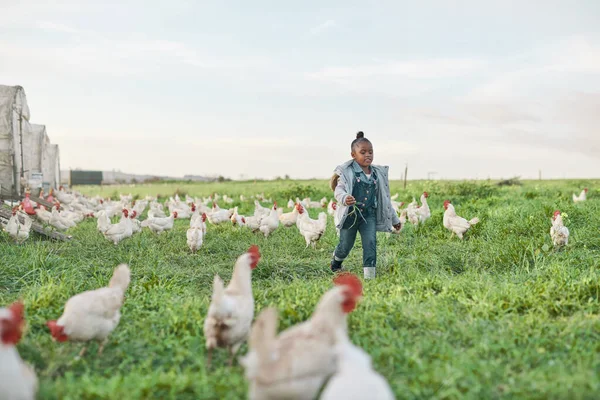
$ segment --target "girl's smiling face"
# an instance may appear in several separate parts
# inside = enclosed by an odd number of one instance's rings
[[[371,143],[367,141],[363,141],[357,144],[356,144],[351,154],[352,157],[361,167],[366,168],[372,164],[373,160],[373,147]]]

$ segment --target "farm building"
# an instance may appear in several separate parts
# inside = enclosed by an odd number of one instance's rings
[[[21,86],[8,86],[0,85],[0,186],[1,194],[5,196],[12,196],[22,194],[27,186],[33,190],[43,187],[57,187],[60,183],[60,174],[59,149],[57,145],[51,143],[44,125],[30,124],[30,112],[24,90]]]

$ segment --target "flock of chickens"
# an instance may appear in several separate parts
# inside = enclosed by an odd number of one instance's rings
[[[204,324],[209,367],[214,349],[224,348],[229,351],[231,364],[241,345],[248,340],[249,352],[239,360],[249,381],[249,399],[314,399],[322,389],[321,399],[393,399],[394,395],[385,379],[373,369],[370,356],[363,350],[350,342],[348,335],[347,314],[353,311],[362,295],[362,285],[359,278],[349,273],[338,274],[334,280],[335,287],[324,293],[310,319],[278,334],[277,311],[273,308],[264,309],[254,321],[254,302],[251,276],[261,257],[258,247],[253,246],[235,262],[231,280],[226,287],[218,274],[214,279],[212,298]],[[56,229],[65,230],[88,217],[96,217],[98,230],[115,245],[145,227],[158,234],[173,228],[175,219],[190,219],[186,242],[193,252],[201,247],[207,231],[207,221],[211,224],[229,223],[248,228],[267,237],[280,227],[296,226],[308,245],[314,246],[324,233],[327,222],[327,213],[321,212],[316,220],[308,216],[307,208],[325,209],[338,220],[336,203],[325,198],[317,203],[309,199],[289,201],[290,212],[286,213],[274,202],[271,208],[263,207],[259,202],[271,201],[258,194],[255,200],[255,213],[251,216],[240,215],[237,208],[221,210],[216,201],[233,204],[231,197],[215,195],[204,199],[193,199],[187,195],[183,202],[177,195],[161,205],[154,197],[134,202],[131,195],[121,197],[119,201],[86,197],[74,192],[68,193],[62,188],[55,194],[51,191],[46,200],[55,205],[50,212],[27,196],[13,211],[13,217],[3,229],[19,242],[28,238],[33,216]],[[98,353],[102,352],[110,334],[119,324],[120,312],[131,277],[128,265],[118,265],[107,287],[81,293],[69,299],[60,318],[46,323],[55,341],[100,342]],[[25,321],[23,304],[18,302],[0,311],[0,391],[10,399],[34,399],[37,389],[36,372],[22,361],[15,347],[20,340]],[[432,216],[427,201],[429,194],[424,191],[418,204],[415,200],[402,210],[403,203],[396,202],[398,195],[392,196],[393,207],[400,215],[402,226],[395,233],[400,233],[406,222],[419,226]],[[457,215],[451,201],[445,200],[443,226],[461,238],[479,219],[467,220]],[[555,246],[567,245],[569,234],[559,210],[553,214],[550,234]],[[587,188],[578,196],[573,195],[573,201],[586,201]],[[149,207],[147,220],[140,221],[139,217]],[[112,224],[111,217],[121,215],[118,223]],[[83,356],[88,346],[84,345],[79,356]]]
[[[268,308],[262,311],[254,321],[254,301],[251,276],[261,257],[258,247],[254,245],[237,259],[230,282],[226,288],[219,276],[215,276],[211,302],[204,323],[204,332],[208,354],[207,364],[210,368],[213,350],[226,347],[231,355],[229,365],[242,344],[248,340],[249,351],[240,361],[249,384],[249,398],[254,400],[269,399],[314,399],[325,385],[320,399],[362,399],[369,398],[382,400],[395,399],[386,380],[373,369],[370,356],[362,349],[352,344],[348,337],[347,315],[355,309],[362,295],[362,284],[358,276],[348,273],[338,274],[334,280],[335,286],[323,294],[311,317],[307,321],[278,333],[278,316],[276,308]],[[98,354],[101,354],[111,332],[118,326],[121,316],[120,312],[131,277],[129,267],[123,264],[116,268],[107,287],[84,292],[71,297],[65,305],[63,313],[57,320],[48,321],[47,325],[54,340],[58,342],[75,341],[85,343],[78,357],[85,355],[88,341],[99,341]],[[17,302],[7,308],[0,309],[0,332],[1,336],[0,355],[0,392],[8,399],[34,400],[37,390],[36,372],[22,360],[15,346],[20,341],[25,321],[23,303]]]
[[[228,205],[234,202],[230,196],[215,194],[206,198],[192,198],[188,195],[183,202],[178,195],[170,198],[163,204],[152,196],[134,202],[132,195],[121,195],[119,200],[104,199],[100,197],[88,198],[76,192],[68,193],[62,187],[55,193],[51,190],[46,200],[54,205],[50,211],[35,202],[27,192],[25,200],[12,209],[13,216],[3,229],[20,244],[29,237],[33,217],[57,230],[65,230],[75,226],[87,217],[97,218],[97,228],[105,237],[116,245],[121,241],[146,228],[157,234],[173,229],[175,219],[190,219],[190,227],[187,232],[187,245],[193,253],[202,246],[207,230],[206,221],[214,225],[229,223],[259,232],[268,237],[281,226],[286,227],[296,226],[308,246],[315,248],[318,241],[324,235],[327,225],[327,214],[332,215],[336,226],[340,217],[337,212],[337,202],[324,198],[317,202],[308,198],[294,201],[290,199],[286,207],[292,210],[286,213],[277,204],[261,195],[254,196],[255,212],[250,216],[239,215],[238,208],[220,208],[217,202],[221,200]],[[401,224],[399,229],[390,226],[390,233],[399,234],[408,222],[415,226],[422,224],[432,216],[427,200],[430,195],[425,191],[420,198],[420,205],[415,199],[402,210],[403,202],[397,202],[398,194],[392,196],[392,206],[399,215]],[[458,215],[450,201],[446,199],[444,206],[443,226],[461,239],[470,228],[480,221],[477,217],[468,220]],[[550,235],[555,246],[565,246],[568,242],[569,232],[559,211],[552,216]],[[328,213],[320,212],[316,220],[309,217],[308,208],[326,209]],[[587,187],[578,196],[573,194],[573,202],[586,201]],[[111,219],[121,214],[120,222],[112,224]],[[143,222],[139,219],[149,206],[147,217]],[[273,203],[272,207],[262,207],[261,201]],[[242,194],[239,201],[247,201]]]

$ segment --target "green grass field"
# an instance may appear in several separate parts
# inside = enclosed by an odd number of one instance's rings
[[[405,192],[399,182],[392,182],[392,193],[400,191],[400,200],[407,201],[427,189],[433,217],[418,230],[406,227],[401,236],[379,236],[378,278],[365,284],[364,299],[349,319],[350,338],[372,356],[375,368],[387,378],[399,399],[509,399],[594,399],[600,394],[600,180],[592,181],[532,181],[516,187],[498,187],[488,182],[410,182]],[[268,239],[231,226],[210,226],[204,246],[196,255],[188,251],[185,234],[189,221],[177,221],[175,229],[159,237],[146,230],[114,247],[96,229],[95,220],[88,220],[69,231],[75,239],[67,243],[47,241],[34,234],[24,245],[16,246],[5,233],[0,234],[0,305],[22,298],[26,306],[28,329],[18,348],[23,359],[34,365],[41,383],[39,399],[245,399],[246,385],[241,366],[226,367],[227,352],[217,352],[212,371],[206,371],[202,324],[209,304],[213,275],[218,272],[228,283],[234,260],[252,244],[259,244],[263,257],[252,278],[257,311],[272,304],[280,310],[281,330],[308,318],[320,297],[332,284],[328,264],[337,239],[331,217],[326,235],[315,251],[307,248],[296,228],[279,229]],[[76,361],[81,344],[53,342],[44,322],[59,317],[67,299],[78,292],[106,285],[116,264],[129,263],[133,278],[122,310],[123,316],[101,357],[96,356],[97,344],[92,344],[86,356]],[[263,192],[285,205],[289,197],[332,197],[325,181],[280,181],[201,184],[167,184],[76,188],[86,194],[115,195],[119,193],[171,195],[176,191],[199,196],[215,192],[237,196]],[[451,198],[459,215],[469,218],[476,216],[483,220],[460,241],[442,227],[443,202]],[[570,244],[563,251],[554,251],[549,235],[550,217],[556,208],[568,214],[566,223],[571,232]],[[362,276],[360,242],[344,266]],[[589,201],[574,205],[570,195],[587,185]],[[240,211],[250,215],[254,206],[249,202],[242,205]]]

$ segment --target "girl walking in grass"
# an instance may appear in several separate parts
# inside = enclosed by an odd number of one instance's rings
[[[376,232],[390,232],[392,227],[399,229],[401,224],[398,217],[391,204],[388,174],[388,167],[372,165],[373,159],[373,147],[370,141],[364,137],[364,132],[359,132],[351,145],[351,153],[352,159],[337,167],[331,180],[331,187],[334,191],[338,206],[336,212],[337,227],[340,231],[340,240],[334,252],[330,266],[332,271],[336,272],[342,269],[342,264],[349,254],[355,243],[357,232],[360,233],[363,249],[363,259],[364,279],[374,278],[376,273]]]

